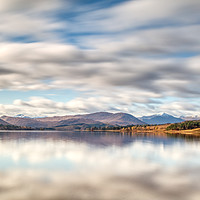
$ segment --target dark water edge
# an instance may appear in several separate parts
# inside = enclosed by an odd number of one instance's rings
[[[153,142],[155,142],[159,140],[164,142],[165,141],[169,142],[170,143],[174,141],[175,142],[182,140],[180,141],[192,141],[196,142],[200,141],[200,136],[194,135],[184,134],[152,133],[139,133],[125,132],[127,133],[121,132],[117,132],[111,131],[113,132],[97,131],[93,132],[83,131],[34,131],[32,130],[28,131],[0,131],[0,140],[20,140],[25,139],[29,140],[36,139],[44,139],[48,140],[49,139],[65,141],[72,140],[76,141],[77,140],[80,142],[86,142],[94,144],[100,144],[102,138],[107,138],[111,139],[112,138],[114,140],[107,140],[109,146],[109,142],[114,143],[116,139],[123,142],[123,140],[128,141],[134,141],[136,139],[144,139],[150,140]],[[106,144],[106,139],[105,141],[105,146]]]
[[[147,200],[151,199],[166,200],[172,199],[175,200],[200,200],[200,138],[189,135],[173,135],[163,134],[141,133],[134,134],[130,133],[110,132],[75,132],[53,131],[10,131],[6,132],[0,132],[0,200],[14,200],[39,199],[43,200],[62,199],[117,200],[125,199],[129,200]]]

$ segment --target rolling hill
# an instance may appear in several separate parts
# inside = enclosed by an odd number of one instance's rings
[[[0,120],[0,125],[11,125],[5,121],[1,119]]]
[[[131,125],[141,125],[146,124],[146,123],[142,121],[130,114],[124,113],[116,113],[100,112],[96,112],[98,113],[94,113],[81,116],[86,119],[91,119],[105,123],[113,125],[118,125],[122,126]]]
[[[78,127],[79,129],[83,129],[86,127],[92,127],[113,126],[120,125],[118,126],[133,125],[139,124],[140,125],[145,124],[145,122],[143,122],[135,117],[129,114],[125,113],[113,113],[103,112],[99,112],[97,113],[87,114],[81,115],[77,115],[57,116],[53,117],[35,118],[10,117],[6,116],[1,117],[2,120],[10,124],[18,126],[23,126],[35,128],[57,128],[62,127],[67,129],[71,127],[73,129]]]
[[[4,116],[0,118],[2,119],[2,120],[12,125],[19,126],[23,126],[35,128],[47,127],[47,124],[36,120],[37,119],[28,118],[14,117]]]

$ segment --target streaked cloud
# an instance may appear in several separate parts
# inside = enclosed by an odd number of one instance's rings
[[[197,33],[200,31],[198,6],[199,8],[199,0],[169,1],[160,0],[120,1],[111,4],[104,2],[82,3],[78,1],[45,1],[31,1],[15,0],[13,1],[2,1],[0,11],[0,33],[0,88],[4,89],[21,91],[70,89],[79,92],[80,96],[70,102],[62,101],[70,105],[77,102],[83,107],[79,109],[72,109],[74,113],[96,111],[103,107],[112,110],[130,111],[135,115],[134,110],[140,109],[142,113],[160,112],[171,102],[183,102],[192,106],[197,104],[199,96],[200,72],[199,64],[200,46],[200,40]],[[97,97],[101,99],[102,105],[96,108],[90,100],[97,101]],[[181,110],[175,114],[189,112],[189,107],[178,106]],[[128,109],[121,106],[125,104]],[[172,99],[166,102],[164,99]],[[5,109],[5,113],[11,113]],[[90,107],[87,102],[91,103]]]

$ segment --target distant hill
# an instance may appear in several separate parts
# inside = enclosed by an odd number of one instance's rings
[[[43,123],[31,118],[27,118],[15,117],[4,116],[0,118],[4,121],[5,121],[10,124],[17,126],[23,126],[35,128],[42,128],[47,127],[47,124]]]
[[[23,126],[24,127],[13,125],[1,119],[0,120],[0,130],[32,130],[32,129],[28,127],[25,127]]]
[[[0,120],[0,125],[11,125],[5,121],[1,119]]]
[[[172,124],[169,126],[168,126],[166,130],[188,130],[200,128],[200,120],[195,120],[197,121],[187,121],[180,123],[176,123]]]
[[[76,129],[76,127],[80,127],[78,128],[80,129],[84,127],[90,127],[95,126],[97,127],[106,126],[107,124],[89,119],[79,118],[71,116],[72,117],[60,117],[42,118],[29,118],[13,117],[3,116],[2,119],[8,123],[17,126],[23,126],[35,128],[53,128],[57,129],[60,127],[68,129],[67,126],[70,126],[72,130],[73,129]]]
[[[114,113],[116,114],[105,112],[99,112],[97,113],[88,114],[82,115],[77,115],[57,116],[53,117],[35,118],[25,118],[20,116],[18,117],[11,117],[5,116],[1,117],[2,120],[10,124],[18,126],[23,126],[35,128],[52,128],[59,129],[57,128],[68,129],[77,129],[75,128],[82,129],[93,127],[113,126],[120,125],[118,126],[133,125],[141,125],[146,123],[129,114],[125,113]]]
[[[90,114],[82,115],[82,117],[86,119],[91,119],[105,123],[107,123],[113,125],[118,125],[122,126],[131,125],[141,125],[146,124],[146,123],[142,121],[130,114],[124,113],[116,113],[102,112],[99,112]]]
[[[175,123],[183,122],[184,120],[180,118],[177,118],[171,115],[164,113],[162,115],[158,115],[144,116],[140,118],[143,121],[148,124],[160,124]]]

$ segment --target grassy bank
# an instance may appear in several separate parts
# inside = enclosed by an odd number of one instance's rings
[[[106,129],[102,130],[96,129],[92,129],[92,131],[104,131],[123,132],[142,133],[155,133],[159,134],[163,133],[174,134],[185,134],[196,135],[200,135],[200,121],[188,121],[184,122],[171,124],[157,125],[136,125],[120,127],[116,127],[112,128],[110,127]]]

